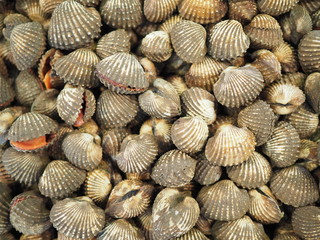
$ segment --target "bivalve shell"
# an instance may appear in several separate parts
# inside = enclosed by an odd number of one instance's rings
[[[243,24],[248,24],[257,13],[257,9],[256,2],[255,0],[228,0],[229,6],[228,15],[229,13],[229,18],[232,19],[236,20]]]
[[[39,0],[39,3],[40,7],[45,15],[51,15],[54,10],[57,6],[59,4],[65,0]]]
[[[145,16],[148,21],[153,22],[161,22],[165,20],[172,15],[172,14],[175,10],[180,0],[164,0],[166,1],[160,0],[145,0],[144,2],[143,11]]]
[[[305,7],[309,12],[310,13],[312,13],[318,10],[320,6],[320,2],[316,0],[300,0],[299,4]]]
[[[16,1],[15,7],[17,11],[27,16],[32,20],[38,22],[43,23],[46,17],[47,17],[40,6],[39,1],[40,0],[18,0],[20,1]]]
[[[100,4],[100,0],[75,0],[78,2],[86,6],[91,7],[95,7],[99,5]]]
[[[304,89],[305,82],[306,78],[306,75],[304,73],[300,72],[295,72],[293,73],[289,73],[282,75],[282,77],[279,82],[279,83],[290,84],[299,87],[300,89]]]
[[[312,16],[313,28],[315,30],[320,30],[320,10],[316,11]]]
[[[60,115],[58,115],[57,106],[57,99],[59,92],[58,90],[54,89],[49,89],[44,91],[43,91],[37,96],[33,102],[31,107],[31,111],[43,114],[55,119]]]
[[[6,78],[0,74],[0,109],[1,109],[7,106],[14,100],[15,92],[9,82],[7,78]]]
[[[318,72],[317,72],[310,74],[307,78],[305,84],[305,92],[307,99],[308,102],[313,109],[316,113],[320,113],[320,97],[319,93],[320,89],[320,83],[319,78],[320,80],[320,73]]]
[[[219,180],[222,174],[222,168],[219,166],[214,165],[209,162],[205,157],[206,156],[203,156],[199,158],[201,159],[196,159],[200,161],[198,161],[196,167],[194,179],[196,181],[202,185],[211,185]]]
[[[293,73],[297,72],[298,68],[298,64],[297,60],[298,60],[296,51],[291,45],[286,42],[284,42],[272,49],[273,54],[274,54],[277,58],[281,65],[281,70],[288,73]]]
[[[263,13],[265,13],[274,16],[278,16],[285,13],[290,11],[299,1],[300,0],[280,0],[276,1],[270,0],[258,0],[257,3],[258,9]]]
[[[4,18],[2,23],[4,28],[2,29],[1,34],[3,34],[3,37],[7,39],[8,40],[10,40],[10,36],[14,27],[20,24],[26,23],[30,22],[30,19],[29,19],[25,16],[21,14],[15,13],[11,13],[13,14],[9,14]]]
[[[9,185],[8,185],[4,183],[0,182],[0,237],[11,229],[10,218],[9,220],[10,207],[10,203],[12,198],[11,195],[11,191]]]
[[[47,150],[50,157],[51,157],[54,159],[63,160],[67,160],[67,159],[63,151],[61,151],[62,147],[62,143],[67,134],[73,131],[73,128],[70,126],[65,124],[61,124],[58,129],[57,133],[56,134],[55,141],[49,146]]]
[[[206,237],[206,235],[196,228],[193,228],[190,230],[185,234],[180,236],[181,237],[175,238],[173,239],[175,240],[190,240],[188,239],[197,240],[208,240],[210,239]]]
[[[103,136],[102,143],[103,152],[112,158],[112,159],[119,153],[122,141],[123,141],[123,139],[129,135],[129,131],[124,128],[115,128],[103,132]]]
[[[143,232],[146,240],[155,240],[153,232],[152,214],[152,207],[149,207],[145,212],[137,217],[137,224],[139,227]]]
[[[183,18],[179,15],[175,15],[173,16],[172,16],[168,19],[165,21],[160,25],[158,30],[167,32],[169,35],[171,31],[175,24],[183,20]]]

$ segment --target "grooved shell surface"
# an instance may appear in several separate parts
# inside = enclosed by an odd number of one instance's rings
[[[37,96],[33,102],[31,107],[31,111],[43,114],[55,119],[58,117],[57,106],[57,97],[59,93],[59,91],[55,89],[50,89],[43,91]]]
[[[257,9],[256,2],[255,0],[228,0],[229,6],[228,12],[230,20],[231,19],[233,19],[239,21],[240,23],[245,24],[249,23],[252,19],[257,13]]]
[[[293,73],[297,72],[298,68],[298,64],[297,60],[298,60],[296,51],[291,45],[286,42],[283,42],[276,47],[272,49],[273,54],[276,56],[281,65],[281,70],[285,72],[292,73]]]
[[[129,132],[124,128],[115,128],[113,129],[108,130],[104,132],[103,131],[103,135],[102,144],[103,152],[112,158],[113,158],[119,153],[121,144],[124,138],[129,135]]]
[[[180,1],[181,0],[145,0],[144,2],[143,11],[145,16],[148,21],[153,22],[160,22],[165,20],[166,19],[173,13],[177,6]]]
[[[308,102],[316,113],[320,113],[320,97],[319,93],[320,89],[320,80],[319,82],[320,77],[320,73],[316,72],[317,73],[313,73],[308,76],[305,83],[305,92],[307,99]]]
[[[3,107],[5,107],[10,104],[13,100],[15,95],[15,93],[8,80],[0,74],[0,109]]]
[[[202,185],[210,185],[218,181],[220,178],[222,174],[222,168],[219,166],[217,166],[212,164],[203,156],[197,163],[194,179],[196,181]]]
[[[8,185],[4,183],[0,182],[0,236],[5,233],[9,231],[11,229],[10,218],[9,220],[10,206],[10,202],[12,198],[11,195],[11,191],[9,185]]]
[[[175,238],[173,239],[176,240],[190,240],[188,239],[197,240],[208,240],[210,239],[206,237],[206,235],[196,228],[193,228],[185,234],[180,236],[181,237]]]
[[[285,13],[290,11],[299,1],[300,0],[276,0],[278,1],[270,0],[258,0],[257,3],[258,9],[262,12],[273,16],[277,16]]]

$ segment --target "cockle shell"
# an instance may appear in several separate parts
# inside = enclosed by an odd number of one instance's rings
[[[47,16],[52,14],[52,13],[57,6],[58,5],[65,0],[39,0],[39,3],[40,7],[45,15]]]
[[[0,73],[0,109],[7,106],[8,105],[14,100],[15,92],[14,90],[7,79],[3,76]]]
[[[313,28],[315,30],[320,30],[320,10],[316,11],[312,16]]]
[[[160,25],[158,30],[167,32],[169,35],[171,31],[175,24],[183,20],[183,18],[179,15],[174,15],[172,16],[168,19],[165,21]]]
[[[48,230],[40,234],[33,235],[23,234],[20,236],[20,240],[52,240],[54,236],[52,229],[48,229]]]
[[[171,83],[176,90],[179,95],[180,97],[181,95],[184,91],[188,89],[188,88],[184,80],[181,76],[175,75],[171,75],[173,76],[169,76],[166,80]]]
[[[273,54],[277,57],[277,58],[281,65],[281,70],[288,73],[293,73],[297,72],[298,69],[297,56],[296,50],[289,44],[286,42],[284,42],[272,49]]]
[[[58,98],[59,91],[55,89],[49,89],[44,91],[43,91],[36,97],[31,106],[31,111],[43,114],[55,119],[58,117],[57,104],[57,96]]]
[[[17,11],[29,17],[33,21],[42,23],[45,21],[46,15],[43,11],[41,7],[40,8],[39,0],[18,0],[20,1],[16,1],[15,7]]]
[[[319,79],[320,77],[320,73],[318,72],[317,72],[310,74],[307,78],[305,84],[305,92],[307,99],[308,102],[313,109],[316,113],[320,113],[320,97],[319,93],[320,87],[320,83]]]
[[[1,183],[8,184],[13,183],[14,181],[14,180],[9,173],[8,173],[3,164],[2,158],[4,151],[3,149],[0,149],[0,186],[1,184]]]
[[[99,5],[100,4],[100,0],[75,0],[78,2],[86,6],[95,7]]]
[[[302,139],[300,142],[300,147],[299,151],[300,151],[299,155],[299,159],[306,159],[308,160],[317,162],[318,160],[318,145],[316,142],[306,139]],[[316,168],[318,165],[319,164],[316,164]]]
[[[318,10],[320,6],[320,2],[319,2],[316,0],[300,0],[299,4],[305,7],[309,12],[310,13],[314,12]]]
[[[103,152],[112,158],[113,158],[119,153],[121,144],[124,138],[129,135],[129,131],[124,128],[115,128],[103,132],[103,136],[102,143]]]
[[[0,182],[0,226],[0,237],[5,233],[11,229],[10,218],[9,220],[10,207],[10,203],[12,198],[11,195],[11,191],[9,185],[8,185],[4,183]]]
[[[265,13],[273,16],[277,16],[285,13],[290,11],[299,1],[300,0],[280,0],[276,1],[270,0],[258,0],[257,3],[258,9],[263,13]]]
[[[157,1],[151,0],[145,0],[144,2],[143,11],[145,16],[148,21],[153,22],[161,22],[165,20],[173,13],[177,6],[180,1],[181,0],[164,0],[166,1],[160,0],[155,0]]]
[[[243,24],[248,24],[257,13],[257,9],[256,2],[255,0],[228,0],[229,6],[228,15],[229,13],[229,18],[232,19],[236,20]]]
[[[3,23],[4,27],[1,32],[1,35],[2,33],[5,39],[10,40],[10,38],[13,28],[18,25],[21,24],[30,22],[30,19],[29,19],[25,16],[21,14],[15,13],[14,13],[7,15],[3,20],[2,25]]]
[[[173,239],[176,240],[187,240],[191,239],[196,240],[208,240],[210,239],[206,237],[204,233],[203,233],[199,230],[197,228],[193,228],[185,234],[180,236],[181,237],[175,238]]]
[[[152,214],[152,207],[149,207],[146,211],[137,217],[137,224],[139,227],[143,232],[146,240],[155,240],[153,232]]]
[[[209,162],[205,157],[204,155],[199,158],[196,159],[200,161],[198,161],[196,167],[194,179],[196,181],[202,185],[211,185],[219,180],[222,174],[222,168],[219,166],[214,165]]]
[[[213,235],[211,233],[211,228],[214,221],[215,220],[208,219],[210,218],[207,218],[200,214],[200,215],[196,224],[195,227],[201,231],[203,233],[208,236],[209,236]]]
[[[295,73],[291,73],[283,74],[281,79],[280,79],[279,83],[290,84],[299,87],[300,89],[304,89],[305,82],[306,78],[306,74],[305,74],[301,72],[293,72]]]

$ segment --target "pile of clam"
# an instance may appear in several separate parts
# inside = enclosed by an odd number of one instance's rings
[[[170,240],[269,240],[320,240],[320,202],[319,198],[320,158],[320,0],[64,0],[0,0],[0,240],[22,239],[45,240]]]

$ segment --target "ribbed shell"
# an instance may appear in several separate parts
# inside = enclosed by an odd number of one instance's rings
[[[154,31],[145,36],[142,40],[141,46],[141,50],[144,55],[149,59],[154,62],[163,62],[167,60],[171,57],[172,49],[169,34],[163,31]]]
[[[283,77],[278,82],[286,84],[290,84],[299,87],[300,89],[304,89],[305,86],[306,74],[305,74],[301,72],[296,72],[292,73],[288,73],[281,76]]]
[[[46,39],[44,31],[40,23],[36,22],[29,22],[31,23],[26,23],[16,26],[12,31],[10,38],[10,47],[16,67],[21,71],[32,67],[36,64],[41,56],[45,49],[46,43]]]
[[[257,190],[254,189],[249,191],[249,194],[251,202],[250,207],[248,213],[255,219],[260,222],[264,224],[271,224],[278,223],[282,218],[284,214],[281,210],[276,199],[272,194],[270,190],[267,186],[262,186],[262,187],[257,189]]]
[[[300,0],[299,4],[305,7],[310,13],[314,12],[318,10],[320,6],[320,2],[316,0]]]
[[[256,2],[255,0],[228,0],[229,6],[228,15],[229,13],[229,19],[233,19],[239,21],[240,23],[245,24],[249,23],[252,19],[257,13],[257,9]]]
[[[271,107],[265,101],[259,100],[249,106],[240,111],[238,115],[237,122],[240,127],[246,127],[255,135],[256,139],[256,146],[259,146],[265,143],[270,137],[273,131],[276,119],[276,117]]]
[[[320,30],[320,9],[318,10],[312,15],[313,29]]]
[[[122,240],[143,240],[145,239],[141,230],[137,227],[136,227],[134,223],[128,220],[124,219],[120,219],[110,222],[108,222],[103,230],[98,234],[97,239],[98,240],[115,240],[113,239]]]
[[[33,191],[28,191],[20,194],[14,197],[11,202],[10,211],[10,221],[13,227],[18,231],[24,234],[34,235],[42,233],[50,228],[52,224],[49,218],[49,210],[45,207],[46,199],[39,194]]]
[[[270,0],[258,0],[257,3],[258,9],[263,13],[265,13],[274,16],[278,16],[285,13],[290,11],[299,1],[300,0],[276,0],[278,1]]]
[[[61,201],[56,202],[53,206],[50,212],[50,219],[53,225],[57,230],[68,237],[77,238],[81,238],[81,239],[94,237],[100,231],[101,231],[105,223],[105,215],[103,210],[99,208],[87,197],[78,197],[76,198],[67,198]]]
[[[181,237],[175,238],[173,239],[176,240],[190,240],[188,239],[197,240],[208,240],[210,239],[206,237],[204,233],[203,233],[199,230],[197,228],[193,228],[185,234],[180,236]]]
[[[69,83],[74,85],[78,85],[83,87],[87,87],[91,88],[99,85],[99,79],[94,75],[95,66],[100,60],[98,56],[91,50],[87,48],[81,48],[71,52],[71,53],[60,58],[55,62],[53,69],[58,76],[63,79],[65,83]]]
[[[100,4],[100,0],[75,0],[78,2],[86,6],[95,7],[99,5]]]
[[[57,99],[59,92],[58,90],[54,89],[49,89],[44,91],[43,91],[37,96],[33,102],[31,107],[31,111],[43,114],[55,119],[56,118],[58,117],[57,106]]]
[[[49,27],[48,34],[49,45],[55,48],[62,49],[74,49],[78,48],[83,47],[91,43],[93,39],[98,37],[100,33],[101,22],[101,18],[96,10],[86,8],[81,4],[73,0],[69,1],[64,1],[56,7],[53,12]]]
[[[215,104],[215,97],[207,91],[203,89],[197,87],[193,87],[183,92],[181,96],[182,104],[182,108],[184,112],[185,112],[187,116],[199,116],[209,125],[213,123],[216,119],[216,112],[214,108]]]
[[[105,58],[96,65],[96,74],[102,83],[106,86],[111,90],[117,92],[117,93],[136,94],[143,92],[149,87],[149,83],[146,78],[143,68],[136,58],[136,57],[128,53],[117,53]],[[121,68],[118,67],[121,66]]]
[[[183,60],[189,63],[196,63],[202,61],[207,52],[206,41],[206,31],[204,27],[199,24],[189,21],[184,20],[179,22],[174,25],[170,33],[171,41],[174,49],[178,56]]]
[[[0,74],[0,109],[7,106],[8,105],[14,100],[15,92],[7,79]]]
[[[298,55],[300,64],[304,72],[309,73],[313,72],[320,71],[320,30],[313,30],[315,31],[311,31],[304,36],[300,41],[298,49]]]
[[[214,223],[212,230],[212,234],[215,240],[220,240],[269,240],[269,237],[267,235],[264,231],[263,226],[252,221],[249,216],[245,216],[237,220],[226,222],[220,222],[218,221]]]
[[[302,207],[298,208],[293,212],[292,219],[292,225],[295,233],[296,233],[300,236],[305,239],[312,240],[316,240],[320,238],[320,208],[315,206],[305,206],[307,207]]]
[[[230,166],[237,165],[249,159],[253,152],[255,147],[256,142],[253,133],[245,128],[239,128],[230,124],[222,124],[217,130],[214,136],[209,139],[206,146],[205,151],[206,158],[213,164],[221,166]]]
[[[121,144],[124,138],[129,135],[129,132],[124,128],[113,128],[115,129],[108,130],[104,132],[103,131],[103,135],[102,144],[103,152],[112,158],[113,158],[119,153]]]
[[[313,161],[317,161],[318,149],[318,143],[307,139],[302,139],[300,142],[300,151],[299,158],[301,159],[305,159]]]
[[[208,49],[208,53],[214,58],[221,60],[230,60],[243,55],[248,49],[250,44],[250,40],[248,36],[244,33],[242,25],[238,21],[234,20],[225,20],[214,25],[210,32]]]
[[[49,158],[46,154],[30,153],[19,152],[11,148],[7,148],[3,154],[2,159],[2,163],[5,169],[10,175],[13,178],[21,183],[28,185],[26,186],[31,186],[32,184],[37,183],[44,170],[49,162]]]
[[[106,128],[113,128],[124,127],[131,121],[135,118],[137,114],[139,109],[138,102],[136,96],[130,95],[125,95],[119,94],[110,90],[104,90],[101,94],[97,102],[96,118],[101,127]]]
[[[250,37],[251,43],[251,47],[261,49],[259,48],[271,49],[277,46],[283,42],[282,34],[283,36],[283,34],[280,26],[276,19],[266,14],[257,14],[252,20],[250,24],[245,27],[245,33]]]
[[[67,161],[56,160],[49,163],[43,173],[39,181],[39,190],[41,194],[47,197],[54,198],[60,198],[69,196],[75,191],[80,188],[80,186],[84,181],[86,176],[86,172],[76,167]]]
[[[208,160],[207,161],[203,155],[203,160],[201,157],[200,161],[197,162],[194,179],[196,181],[202,185],[210,185],[218,181],[220,178],[222,174],[222,169],[220,166],[212,165]]]
[[[146,240],[155,240],[153,233],[152,215],[152,207],[149,207],[145,212],[137,217],[136,221],[138,226],[143,232]]]
[[[52,13],[57,6],[59,4],[65,0],[39,0],[39,3],[40,7],[45,15],[49,15],[52,14]]]
[[[5,17],[2,22],[3,26],[4,24],[2,31],[3,37],[8,40],[10,40],[10,36],[14,27],[20,24],[22,24],[30,22],[30,19],[23,15],[18,13],[12,13],[5,16]]]
[[[229,178],[234,181],[238,185],[250,189],[262,186],[268,182],[270,178],[272,173],[272,169],[270,164],[267,159],[257,152],[253,152],[249,159],[243,163],[235,166],[227,167],[227,173]]]
[[[196,224],[195,227],[200,230],[200,231],[206,235],[210,236],[212,235],[211,232],[211,228],[214,221],[215,220],[212,220],[208,218],[207,218],[200,214],[200,215]]]
[[[185,76],[185,80],[188,87],[199,87],[211,92],[212,92],[213,88],[213,84],[219,79],[219,76],[223,70],[229,66],[229,64],[228,63],[219,61],[212,58],[208,56],[205,56],[202,62],[192,64]]]
[[[116,30],[111,32],[101,37],[98,42],[96,48],[97,55],[102,59],[103,59],[116,53],[121,52],[129,52],[131,47],[129,34],[123,29],[118,29]]]
[[[296,165],[295,165],[282,169],[274,173],[271,179],[270,184],[271,191],[275,195],[277,199],[284,203],[295,207],[304,206],[311,204],[315,202],[319,199],[319,190],[317,184],[315,180],[308,170],[303,167]]]
[[[14,180],[11,176],[6,170],[3,164],[2,156],[4,151],[4,150],[1,149],[0,152],[0,183],[2,183],[9,184],[14,182]]]
[[[153,168],[152,167],[152,172],[151,176],[154,181],[158,184],[168,187],[178,187],[183,186],[189,183],[193,179],[195,172],[196,165],[197,161],[185,153],[181,151],[177,150],[172,150],[167,152],[160,157]]]
[[[320,97],[319,93],[320,89],[320,83],[319,79],[320,77],[320,73],[316,72],[317,73],[313,73],[308,76],[305,83],[305,92],[307,99],[308,102],[313,109],[316,113],[320,113]]]
[[[161,240],[170,239],[174,237],[178,237],[188,232],[196,223],[198,219],[200,214],[200,210],[198,204],[196,200],[190,196],[188,192],[179,192],[177,189],[165,188],[158,194],[154,202],[152,209],[152,214],[154,234],[155,239]]]
[[[224,17],[227,12],[228,7],[226,1],[216,0],[182,0],[179,5],[179,13],[183,18],[202,24],[214,23],[219,21]]]
[[[276,47],[272,49],[273,54],[276,56],[281,65],[281,70],[288,73],[293,73],[297,72],[298,68],[297,55],[296,51],[291,45],[286,42],[283,42]]]
[[[169,35],[171,31],[175,24],[183,20],[183,18],[179,15],[175,15],[171,17],[165,21],[160,25],[158,30],[160,31],[164,31],[168,33]]]
[[[0,237],[2,237],[2,233],[3,234],[7,232],[11,229],[10,218],[9,220],[10,207],[10,203],[12,198],[11,195],[11,191],[9,185],[8,185],[4,183],[0,182]]]
[[[231,180],[222,180],[212,185],[203,187],[198,194],[197,200],[201,209],[201,214],[206,217],[214,220],[225,221],[229,221],[237,219],[242,217],[248,210],[250,205],[250,201],[249,196],[246,190],[239,189]]]
[[[137,27],[138,25],[142,23],[142,18],[143,16],[141,2],[140,0],[103,0],[100,6],[100,12],[103,19],[106,24],[114,28],[124,28],[124,29]]]
[[[97,167],[102,159],[102,149],[100,145],[100,137],[91,135],[92,134],[78,132],[74,132],[67,135],[64,139],[62,145],[62,149],[66,156],[69,161],[76,166],[80,168],[88,170],[92,170]]]
[[[282,233],[284,234],[279,234],[274,237],[273,240],[300,240],[300,239],[296,234],[292,233]]]
[[[177,6],[180,1],[181,0],[145,0],[144,2],[143,11],[145,16],[148,21],[153,22],[161,22],[165,20],[172,15]]]
[[[42,10],[39,3],[39,0],[19,0],[17,1],[16,2],[15,7],[17,11],[29,17],[31,20],[39,22],[43,22],[45,17],[45,15]]]
[[[76,124],[76,120],[77,120],[79,115],[83,110],[83,121],[86,122],[92,117],[95,112],[96,105],[96,101],[94,96],[92,92],[82,87],[65,87],[59,94],[57,98],[57,110],[59,115],[67,124],[72,125]]]
[[[173,123],[171,130],[171,138],[176,147],[180,150],[187,153],[194,153],[198,152],[202,150],[205,144],[208,137],[209,131],[206,123],[199,115],[194,117],[184,117],[180,118]]]
[[[273,165],[280,167],[286,167],[291,165],[295,163],[299,156],[300,139],[298,133],[295,129],[291,124],[287,122],[281,121],[276,126],[269,140],[264,144],[262,149],[265,154],[269,157]]]
[[[218,102],[227,107],[240,107],[253,100],[259,95],[264,86],[264,80],[262,75],[258,69],[249,65],[237,68],[232,66],[227,68],[221,73],[218,81],[214,84],[213,89],[214,94]]]

